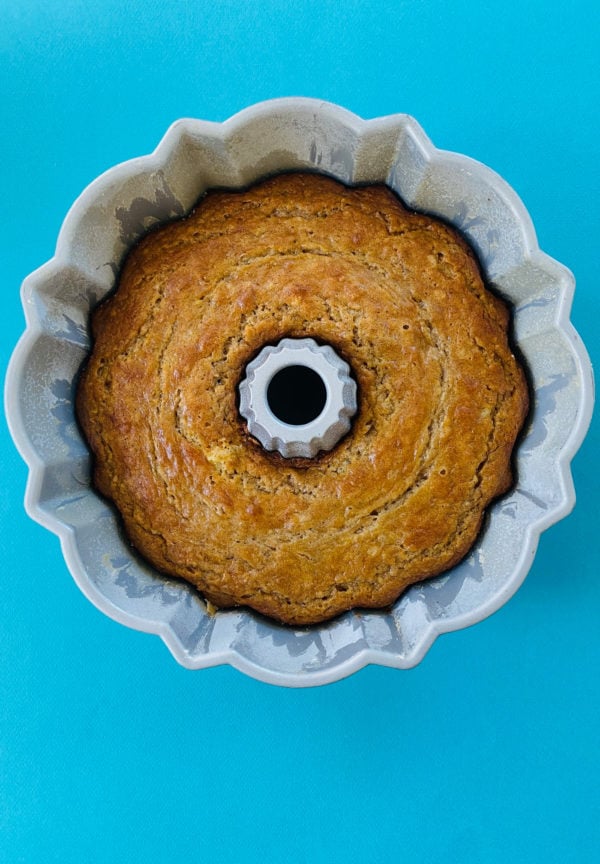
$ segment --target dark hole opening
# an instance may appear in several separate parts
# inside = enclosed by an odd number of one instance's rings
[[[267,388],[267,402],[271,411],[280,421],[292,425],[304,425],[316,419],[325,408],[327,393],[324,382],[318,373],[308,367],[301,365],[292,365],[283,368],[274,375]]]

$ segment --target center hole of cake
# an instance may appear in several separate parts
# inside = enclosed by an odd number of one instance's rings
[[[276,372],[269,382],[266,395],[269,408],[278,420],[289,425],[305,425],[315,420],[322,412],[326,404],[327,394],[325,383],[319,374],[311,368],[303,365],[289,365]]]

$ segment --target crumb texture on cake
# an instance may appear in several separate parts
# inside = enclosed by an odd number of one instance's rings
[[[509,313],[504,303],[485,288],[476,259],[463,238],[436,218],[409,212],[385,185],[350,188],[318,174],[292,174],[276,176],[242,192],[210,191],[188,217],[149,233],[128,255],[115,292],[92,315],[93,349],[79,380],[77,414],[94,456],[96,486],[118,507],[131,543],[162,572],[187,579],[216,607],[246,605],[288,624],[316,624],[352,607],[383,607],[396,600],[407,586],[448,569],[464,557],[477,536],[487,504],[511,485],[511,454],[528,407],[526,380],[508,342]],[[237,409],[237,388],[245,367],[263,346],[287,336],[331,344],[350,365],[358,385],[359,410],[349,433],[331,452],[310,460],[286,460],[265,451],[248,433]]]

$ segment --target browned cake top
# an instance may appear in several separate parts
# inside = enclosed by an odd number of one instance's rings
[[[507,343],[508,309],[484,287],[474,255],[456,232],[434,218],[409,212],[385,186],[349,188],[320,175],[279,175],[242,192],[209,192],[190,216],[151,233],[129,254],[116,292],[93,313],[94,347],[79,384],[78,415],[95,457],[95,484],[117,505],[132,543],[161,571],[190,580],[216,606],[246,605],[289,624],[316,623],[351,607],[380,607],[393,602],[408,585],[449,568],[464,556],[476,538],[487,503],[511,485],[511,451],[527,410],[526,380]],[[266,452],[248,433],[237,407],[237,387],[247,363],[264,346],[285,337],[310,337],[333,346],[351,366],[358,385],[359,409],[350,432],[331,452],[310,460],[288,460]]]

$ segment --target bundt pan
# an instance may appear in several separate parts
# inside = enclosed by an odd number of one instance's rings
[[[123,624],[160,635],[180,664],[193,669],[227,662],[259,680],[289,686],[309,686],[335,681],[371,662],[404,669],[419,663],[437,635],[474,624],[498,609],[516,591],[532,564],[540,533],[570,512],[575,500],[569,464],[589,426],[593,401],[592,371],[586,351],[568,319],[575,280],[568,270],[539,250],[530,218],[514,191],[494,172],[467,157],[436,149],[413,118],[400,114],[366,121],[333,104],[291,97],[254,105],[221,124],[190,119],[175,121],[155,151],[111,169],[91,184],[74,203],[61,229],[54,258],[27,278],[21,292],[28,325],[14,352],[6,380],[6,412],[14,440],[30,469],[25,501],[28,514],[60,537],[66,563],[81,589],[98,608]],[[381,611],[352,610],[324,624],[298,629],[282,625],[242,608],[211,613],[195,589],[157,573],[132,551],[121,531],[117,514],[91,486],[90,455],[74,417],[74,391],[78,372],[90,349],[89,312],[113,287],[126,251],[153,225],[186,215],[205,190],[214,187],[240,188],[272,173],[299,169],[323,172],[348,184],[384,181],[412,208],[439,216],[461,230],[478,253],[488,284],[513,305],[513,338],[529,371],[532,407],[516,452],[516,485],[489,509],[485,527],[467,557],[449,572],[409,588],[392,607]]]

